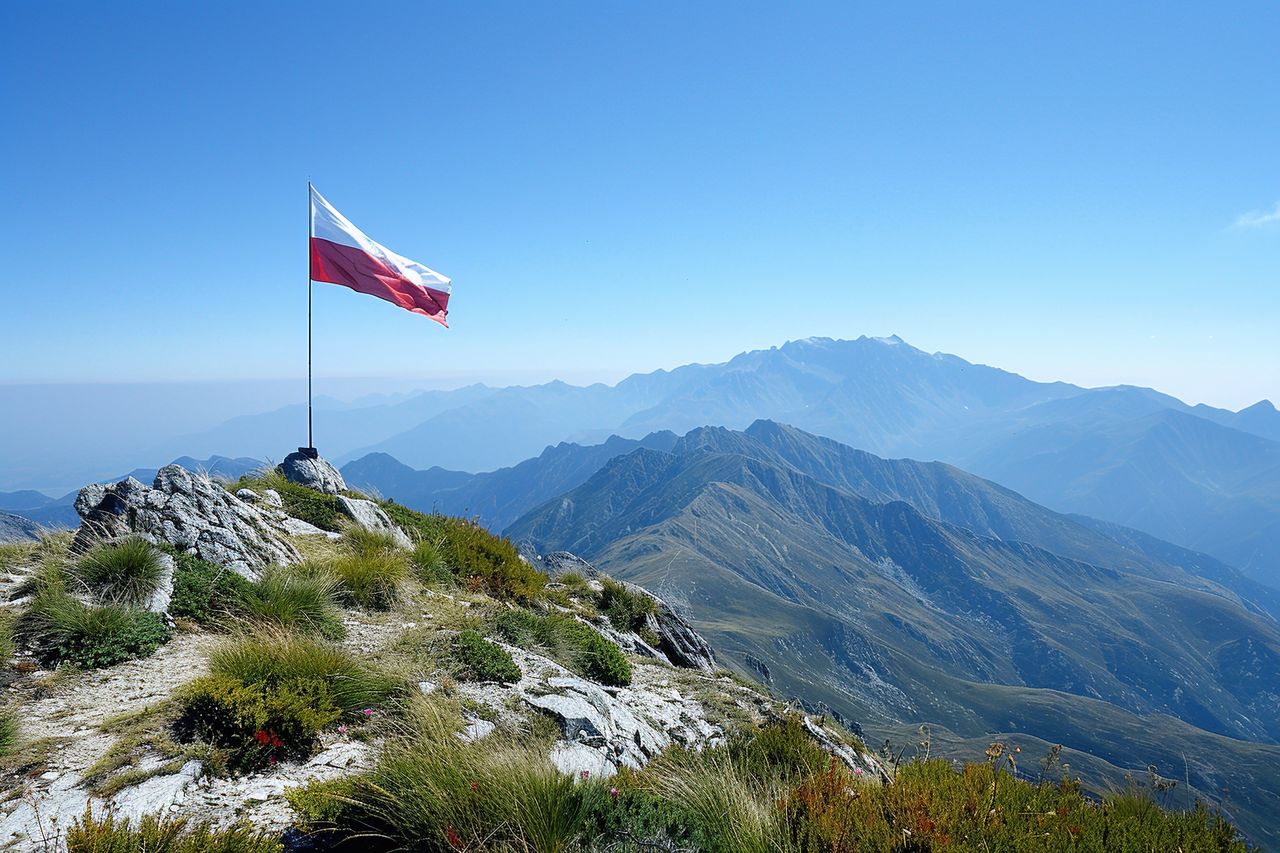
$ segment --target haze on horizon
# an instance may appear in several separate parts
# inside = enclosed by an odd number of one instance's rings
[[[7,255],[0,383],[234,382],[282,377],[279,404],[297,401],[305,368],[303,190],[307,177],[370,236],[454,278],[449,330],[342,288],[315,284],[316,374],[352,398],[351,379],[367,376],[369,392],[469,383],[601,382],[816,336],[886,335],[1035,378],[1095,386],[1131,383],[1232,410],[1280,396],[1280,211],[1279,112],[1262,109],[1280,72],[1280,7],[1258,1],[1224,9],[1117,9],[1104,3],[1053,9],[1006,3],[904,10],[819,2],[781,10],[717,4],[559,10],[504,4],[484,9],[393,4],[354,20],[290,2],[254,8],[252,28],[231,8],[192,9],[137,2],[128,14],[86,4],[30,4],[13,10],[0,42],[10,131],[0,141]],[[385,50],[393,31],[430,40],[431,51]],[[77,62],[48,62],[51,48]]]

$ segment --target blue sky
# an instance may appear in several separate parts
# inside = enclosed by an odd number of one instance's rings
[[[900,335],[912,343],[1046,379],[1152,385],[1191,401],[1238,407],[1280,391],[1280,17],[1280,4],[598,4],[165,4],[60,2],[9,7],[0,43],[5,129],[0,136],[0,231],[5,242],[0,382],[202,380],[305,375],[305,186],[307,178],[372,238],[453,277],[452,330],[336,286],[315,285],[316,371],[323,376],[392,376],[421,383],[606,379],[812,336]]]

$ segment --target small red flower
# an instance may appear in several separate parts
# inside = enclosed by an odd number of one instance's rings
[[[479,792],[480,787],[478,782],[472,782],[470,785],[471,790],[474,792]]]
[[[446,836],[451,848],[457,850],[461,850],[465,848],[461,838],[453,826],[449,825],[446,829]]]
[[[609,791],[609,795],[613,800],[617,800],[620,794],[619,789],[615,787],[610,787]]]
[[[580,773],[582,781],[587,781],[590,777],[590,771],[584,770]]]
[[[257,730],[254,736],[258,743],[264,745],[268,743],[270,736],[265,730]]]

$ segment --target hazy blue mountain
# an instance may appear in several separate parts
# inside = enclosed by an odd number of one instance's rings
[[[640,440],[625,439],[614,436],[601,444],[589,446],[566,443],[547,448],[538,456],[512,467],[479,474],[471,474],[437,468],[421,471],[407,467],[386,453],[369,454],[342,467],[341,471],[349,486],[392,498],[414,509],[475,517],[495,531],[499,531],[533,507],[584,482],[610,459],[641,447],[669,450],[678,440],[673,432],[654,433]]]
[[[664,429],[682,433],[709,423],[742,430],[760,417],[784,422],[881,456],[944,461],[1009,486],[1058,511],[1077,512],[1132,527],[1212,555],[1280,589],[1280,513],[1271,448],[1280,446],[1280,413],[1266,400],[1239,412],[1187,404],[1154,390],[1124,386],[1089,390],[1065,383],[1042,383],[950,355],[920,351],[896,337],[851,340],[808,339],[738,355],[727,362],[635,375],[615,385],[571,386],[561,382],[497,389],[480,386],[399,397],[373,395],[357,403],[317,400],[316,443],[328,457],[341,465],[372,453],[388,454],[411,468],[480,471],[513,466],[560,442],[595,444],[614,434],[634,440]],[[163,446],[190,452],[278,458],[300,442],[306,412],[298,405],[228,421],[215,429],[166,437]],[[30,460],[12,480],[0,479],[8,487],[30,483]],[[160,459],[174,454],[155,448],[132,458]]]
[[[1060,412],[969,455],[966,466],[1057,510],[1083,514],[1122,524],[1215,556],[1264,582],[1280,586],[1280,444],[1171,409],[1163,409],[1130,419],[1092,411],[1063,416]]]
[[[811,703],[822,702],[856,719],[938,723],[965,738],[997,731],[1047,736],[1118,765],[1141,769],[1148,761],[1182,770],[1181,749],[1193,786],[1233,797],[1247,787],[1254,821],[1280,807],[1275,774],[1243,742],[1275,743],[1280,734],[1280,623],[1244,605],[1234,592],[1133,551],[1114,562],[1075,559],[1025,541],[990,534],[1042,529],[1063,548],[1108,551],[1119,543],[955,469],[864,459],[851,473],[834,464],[841,451],[820,442],[816,459],[802,449],[808,439],[776,425],[760,425],[749,435],[698,429],[667,452],[643,448],[611,460],[583,484],[515,521],[507,534],[547,550],[566,548],[680,603],[733,667],[747,674],[767,668],[777,689]],[[902,497],[933,506],[938,514],[968,518],[969,528],[930,517]],[[1213,748],[1215,734],[1237,739],[1239,750]],[[855,485],[882,493],[873,501],[847,490]],[[1173,751],[1157,734],[1181,732]]]
[[[43,493],[32,490],[20,490],[13,492],[0,492],[0,510],[7,510],[33,508],[45,505],[56,500]]]

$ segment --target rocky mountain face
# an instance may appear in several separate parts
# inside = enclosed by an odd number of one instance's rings
[[[39,525],[26,518],[5,512],[0,512],[0,543],[30,541],[36,540],[41,529]]]
[[[1185,551],[1120,537],[1038,507],[1014,493],[944,465],[885,460],[775,424],[756,424],[747,433],[710,429],[692,431],[668,452],[642,449],[614,459],[581,486],[537,508],[508,528],[507,534],[540,550],[569,549],[682,605],[725,658],[746,675],[767,671],[779,691],[830,706],[856,719],[939,724],[966,737],[1007,730],[1059,740],[1114,766],[1181,765],[1181,757],[1151,732],[1177,733],[1194,787],[1220,795],[1224,774],[1247,788],[1275,790],[1275,775],[1259,769],[1262,756],[1280,757],[1280,627],[1273,616],[1219,581],[1195,574]],[[1237,576],[1225,578],[1247,594],[1252,587]],[[1256,808],[1280,807],[1264,797]]]

